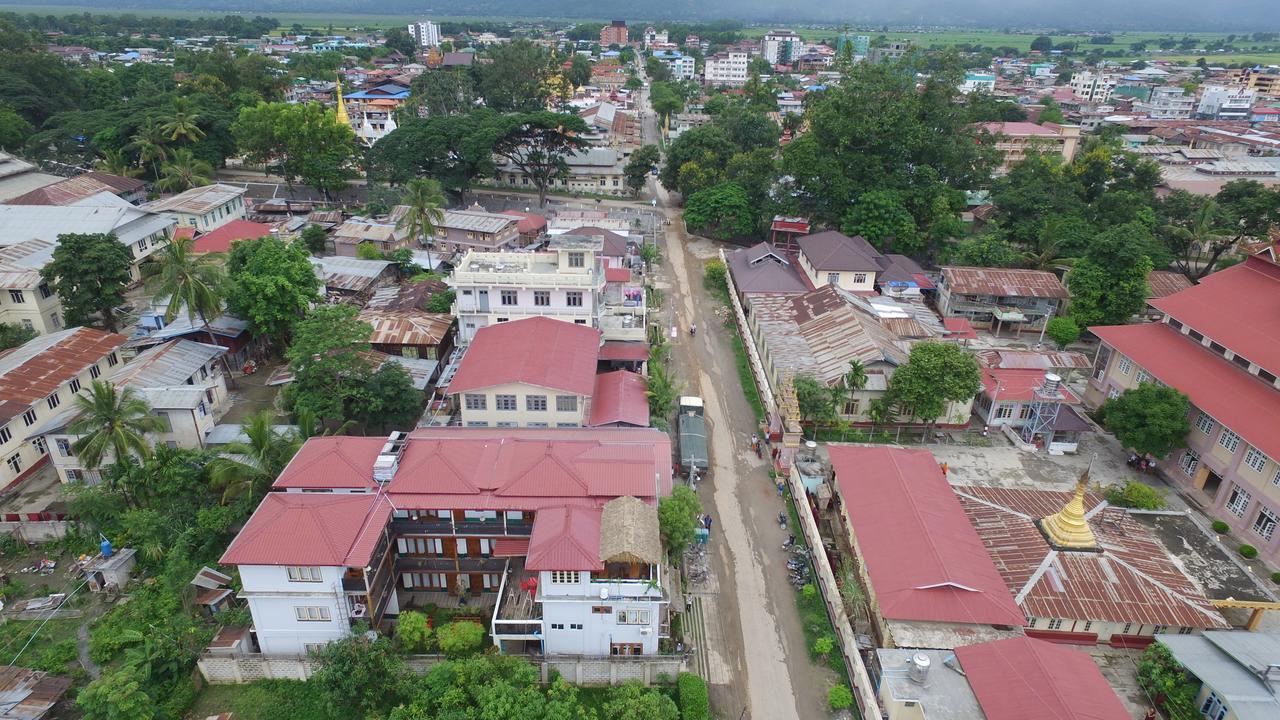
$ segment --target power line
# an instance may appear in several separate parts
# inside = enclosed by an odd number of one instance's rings
[[[27,648],[43,628],[56,612],[64,604],[89,582],[87,578],[69,594],[64,599],[62,603],[50,610],[49,614],[40,624],[8,665],[11,668]]]

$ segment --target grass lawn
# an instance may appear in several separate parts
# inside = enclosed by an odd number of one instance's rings
[[[319,720],[330,716],[330,711],[323,699],[303,682],[290,680],[264,680],[244,685],[208,685],[201,691],[187,717],[202,718],[229,711],[236,720]]]

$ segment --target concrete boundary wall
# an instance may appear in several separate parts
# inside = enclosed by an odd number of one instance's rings
[[[765,408],[767,416],[777,416],[778,409],[768,377],[759,354],[731,274],[728,269],[727,260],[723,249],[718,250],[720,262],[724,263],[727,288],[740,338],[744,345],[755,377],[757,387]]]
[[[646,685],[672,683],[684,668],[683,659],[678,656],[604,657],[574,656],[548,656],[529,659],[540,668],[541,681],[549,683],[553,670],[571,684],[589,686],[611,686],[638,679]],[[223,655],[205,654],[198,661],[199,670],[205,681],[213,685],[242,684],[265,679],[307,680],[315,670],[312,658],[297,655],[269,656],[258,654]],[[405,658],[407,666],[420,675],[446,659],[439,655],[412,655]]]
[[[12,521],[0,522],[0,533],[15,536],[26,542],[43,542],[64,537],[67,533],[69,526],[68,520],[46,520],[44,521]]]

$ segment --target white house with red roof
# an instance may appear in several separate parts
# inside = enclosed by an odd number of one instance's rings
[[[238,568],[262,653],[293,656],[347,635],[359,621],[386,631],[403,609],[464,603],[486,618],[495,644],[505,651],[553,654],[629,655],[657,653],[658,639],[667,635],[668,580],[664,573],[655,504],[671,490],[671,449],[667,435],[655,430],[631,428],[556,430],[440,427],[382,438],[332,436],[312,438],[297,453],[221,560]]]
[[[1089,328],[1102,341],[1084,399],[1092,408],[1146,381],[1176,388],[1191,400],[1190,421],[1192,428],[1184,447],[1158,463],[1163,473],[1214,518],[1227,522],[1243,541],[1256,547],[1262,557],[1275,564],[1280,558],[1280,407],[1280,265],[1260,256],[1250,256],[1245,262],[1209,275],[1196,286],[1148,302],[1163,315],[1158,323]]]

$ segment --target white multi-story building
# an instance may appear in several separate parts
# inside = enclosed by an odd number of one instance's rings
[[[165,428],[149,434],[148,443],[164,443],[172,447],[196,449],[206,447],[205,438],[230,405],[224,376],[219,367],[219,357],[225,353],[225,348],[180,338],[146,350],[124,365],[111,379],[119,391],[130,387],[151,407],[152,414],[164,420]],[[51,416],[37,431],[42,437],[56,472],[63,482],[95,484],[101,480],[98,471],[84,466],[71,447],[80,438],[68,431],[83,413],[72,403],[63,404],[63,412]],[[109,453],[103,464],[115,461]]]
[[[0,468],[0,487],[9,487],[23,480],[48,460],[48,449],[40,432],[42,424],[75,404],[75,395],[86,391],[92,381],[108,378],[120,369],[119,348],[129,340],[125,336],[89,328],[80,327],[42,335],[0,356],[0,452],[5,462]]]
[[[673,78],[677,80],[693,79],[696,75],[696,60],[693,56],[684,54],[675,50],[661,50],[653,52],[653,57],[666,64]]]
[[[439,25],[431,21],[420,21],[408,24],[408,31],[415,41],[421,47],[438,47],[441,43],[441,33]]]
[[[644,46],[646,49],[651,48],[655,45],[665,45],[669,44],[668,31],[665,29],[657,30],[651,26],[645,28],[643,35]]]
[[[604,255],[604,239],[598,235],[561,234],[551,237],[544,252],[467,252],[455,269],[450,281],[456,292],[454,313],[459,319],[459,344],[469,344],[478,329],[495,324],[530,317],[546,317],[600,329],[606,340],[643,341],[645,330],[645,303],[642,283],[634,282],[630,269],[623,267],[607,267]]]
[[[1084,102],[1096,104],[1104,104],[1109,101],[1114,90],[1118,83],[1117,76],[1087,71],[1073,73],[1070,82],[1070,86],[1074,94]]]
[[[1196,103],[1194,96],[1187,95],[1184,88],[1175,86],[1155,87],[1149,100],[1136,102],[1132,105],[1134,112],[1145,116],[1151,119],[1189,119],[1195,107]]]
[[[439,602],[442,594],[467,597],[468,605],[489,619],[494,644],[504,652],[605,656],[654,654],[669,631],[667,580],[663,566],[655,503],[671,489],[670,442],[665,434],[651,429],[505,430],[440,427],[384,438],[328,436],[310,439],[289,464],[221,560],[238,568],[260,650],[266,655],[299,655],[346,636],[359,621],[383,631],[400,612]]]
[[[789,65],[803,54],[804,43],[802,38],[789,29],[775,29],[764,35],[762,42],[762,53],[765,59],[772,65]]]
[[[963,82],[959,87],[959,91],[963,94],[969,94],[975,92],[993,92],[995,88],[996,78],[995,73],[983,71],[967,71]]]
[[[51,259],[56,244],[45,240],[33,239],[0,248],[0,322],[20,326],[41,334],[58,331],[63,327],[62,309],[59,298],[42,278],[40,271]]]
[[[201,232],[209,232],[235,220],[246,218],[246,209],[243,199],[247,189],[218,183],[194,188],[173,196],[143,205],[144,209],[154,212],[170,213],[176,216],[178,224],[192,227]]]
[[[1253,107],[1258,95],[1256,90],[1239,86],[1211,85],[1204,87],[1196,111],[1197,116],[1204,119],[1225,120],[1249,120],[1253,111]]]
[[[731,51],[716,54],[706,58],[704,68],[704,84],[713,87],[725,86],[732,87],[742,87],[747,81],[750,58],[746,52]]]

